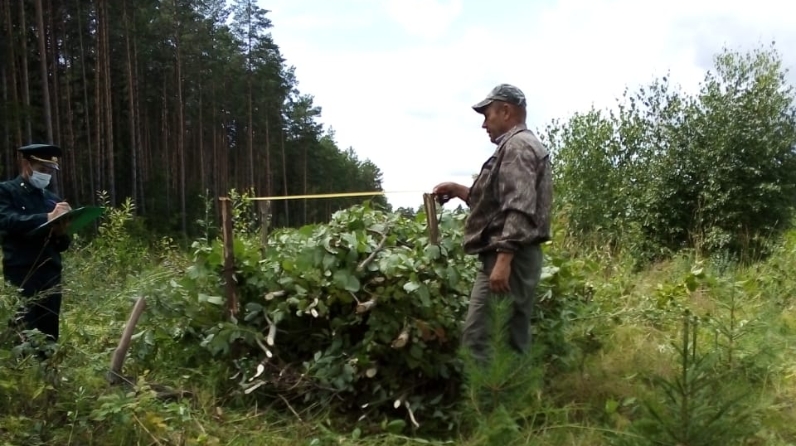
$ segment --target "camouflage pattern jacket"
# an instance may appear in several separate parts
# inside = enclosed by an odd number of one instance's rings
[[[483,165],[480,173],[470,188],[467,203],[471,210],[465,224],[464,249],[469,255],[492,251],[503,251],[512,252],[524,245],[543,243],[551,239],[550,218],[552,203],[552,169],[548,152],[539,139],[524,125],[517,125],[499,138],[495,152]]]

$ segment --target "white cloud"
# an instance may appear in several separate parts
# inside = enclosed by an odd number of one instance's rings
[[[454,20],[458,17],[462,10],[462,0],[449,0],[445,1],[427,0],[386,0],[386,9],[391,18],[404,27],[405,31],[411,35],[431,39],[437,38],[445,34]]]
[[[521,3],[504,0],[501,11],[488,18],[468,11],[475,6],[455,0],[386,0],[381,13],[375,8],[357,16],[360,23],[368,23],[359,34],[351,25],[350,14],[342,0],[336,10],[347,34],[359,37],[335,45],[333,52],[320,35],[279,27],[291,17],[274,6],[275,37],[289,63],[296,65],[301,90],[313,94],[323,109],[323,121],[334,128],[341,147],[353,146],[357,153],[374,161],[384,171],[384,190],[414,190],[415,194],[387,195],[395,206],[416,206],[422,203],[420,194],[441,181],[452,180],[467,184],[493,148],[481,127],[481,117],[469,108],[499,82],[511,82],[523,89],[529,100],[529,126],[542,127],[551,120],[594,105],[600,108],[612,106],[626,85],[632,88],[670,71],[672,80],[693,90],[704,75],[704,53],[714,54],[724,43],[732,47],[774,39],[796,42],[796,31],[787,26],[786,3],[763,0],[754,3],[706,1],[639,2],[630,0],[559,0],[531,13],[511,14]],[[302,21],[321,20],[327,30],[335,16],[313,17],[308,8],[301,11]],[[374,40],[389,42],[390,51],[369,49]],[[390,23],[399,23],[406,35],[389,36]],[[400,45],[405,40],[422,43]],[[378,22],[388,17],[392,22]]]

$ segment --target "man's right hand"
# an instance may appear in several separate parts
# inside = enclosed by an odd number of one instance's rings
[[[58,202],[52,212],[47,214],[48,221],[50,221],[65,213],[70,212],[71,208],[67,202]]]
[[[458,198],[464,201],[468,200],[469,190],[465,186],[452,182],[443,182],[434,187],[432,193],[436,195],[439,203],[443,204],[452,198]]]

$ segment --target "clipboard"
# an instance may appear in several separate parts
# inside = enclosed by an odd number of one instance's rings
[[[64,220],[69,221],[69,223],[66,230],[67,234],[73,234],[98,218],[104,213],[105,207],[90,206],[86,206],[76,209],[74,209],[53,219],[46,223],[41,225],[28,233],[27,236],[33,236],[44,235],[54,226]]]

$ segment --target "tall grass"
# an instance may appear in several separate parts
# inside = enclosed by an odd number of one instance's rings
[[[0,445],[198,445],[465,444],[605,445],[622,444],[705,444],[694,435],[682,439],[671,432],[726,432],[726,444],[786,445],[796,442],[796,386],[791,378],[796,367],[793,340],[796,333],[795,278],[791,272],[796,260],[796,232],[789,233],[765,259],[739,264],[686,252],[638,271],[631,253],[571,239],[557,239],[553,248],[571,251],[594,291],[592,312],[580,315],[568,336],[582,350],[576,367],[551,377],[533,356],[523,362],[512,357],[486,371],[470,373],[461,412],[462,426],[446,441],[370,433],[365,426],[340,432],[334,415],[321,408],[295,413],[281,405],[263,406],[246,400],[234,401],[218,390],[218,383],[231,378],[230,365],[211,362],[197,353],[197,347],[172,341],[159,327],[171,327],[164,313],[146,312],[125,365],[127,373],[137,378],[133,386],[110,387],[105,380],[109,361],[135,298],[144,294],[155,309],[171,305],[160,294],[192,259],[169,239],[144,242],[135,237],[131,203],[113,211],[97,238],[76,240],[66,259],[62,338],[52,359],[39,363],[14,346],[14,334],[5,329],[0,339]],[[0,319],[7,320],[15,309],[14,293],[7,287],[0,289]],[[189,392],[190,397],[165,400],[155,395],[162,384]],[[686,312],[694,325],[682,325]]]

